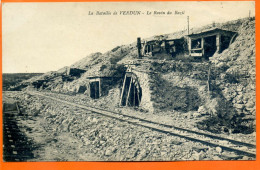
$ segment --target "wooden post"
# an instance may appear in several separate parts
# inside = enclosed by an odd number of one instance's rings
[[[138,104],[139,106],[141,102],[140,98],[139,93],[140,93],[140,90],[139,88],[139,92],[138,94],[138,89],[137,92]]]
[[[135,105],[135,85],[133,87],[134,91],[133,94],[134,92],[133,103],[134,107]],[[134,84],[134,83],[133,82],[133,84]]]
[[[98,86],[97,83],[95,83],[95,99],[99,98],[99,93],[98,94],[96,93],[97,92],[97,90],[100,90],[98,89],[99,88]],[[96,81],[99,82],[99,81]],[[99,91],[98,91],[99,92]]]
[[[190,37],[188,39],[188,43],[189,55],[191,55],[192,41]]]
[[[208,93],[210,93],[210,79],[211,67],[209,65],[208,75],[208,79],[207,83]]]
[[[91,95],[90,86],[90,81],[88,81],[87,86],[87,94],[90,98]]]
[[[216,52],[220,53],[221,51],[221,37],[220,33],[216,35],[216,44],[217,48]]]
[[[124,83],[123,81],[123,86],[121,94],[120,101],[119,105],[122,105],[122,101],[123,95],[125,88],[126,75],[125,73]]]
[[[141,44],[141,38],[139,37],[138,36],[137,41],[138,55],[138,56],[141,60],[142,57],[141,52],[141,47],[142,49]]]
[[[204,41],[205,43],[204,38],[201,38],[201,44],[202,52],[202,56],[204,56],[204,50],[205,52],[204,47]]]
[[[100,98],[102,93],[100,92],[102,92],[101,89],[102,89],[101,86],[101,78],[99,78],[99,96]]]
[[[126,106],[128,106],[128,101],[131,89],[132,83],[132,75],[131,77],[130,84],[127,97],[126,102]]]
[[[16,103],[15,102],[18,114],[20,114],[20,112],[21,114],[20,109],[17,102]]]
[[[145,55],[146,44],[146,40],[143,45],[142,51],[142,55]]]

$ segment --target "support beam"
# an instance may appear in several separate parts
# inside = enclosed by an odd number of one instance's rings
[[[139,106],[141,104],[140,95],[139,97],[140,92],[140,88],[138,93],[138,89],[137,92],[138,104]]]
[[[87,93],[90,98],[91,96],[90,83],[91,82],[88,82],[87,87]]]
[[[127,97],[126,102],[126,106],[128,106],[128,101],[131,89],[132,83],[132,75],[131,77],[130,84]]]
[[[98,86],[96,82],[94,83],[95,85],[95,99],[99,98],[99,90],[98,89],[99,87],[98,88],[99,85]],[[97,95],[97,90],[98,90],[98,94]],[[99,83],[99,81],[97,82]]]
[[[146,43],[145,41],[142,48],[142,55],[145,55]]]
[[[126,77],[126,73],[125,75],[124,82],[123,81],[123,86],[121,94],[120,101],[119,105],[122,105],[122,100],[125,88]]]
[[[217,34],[216,37],[216,46],[217,48],[216,52],[219,53],[221,52],[221,34]]]
[[[204,44],[205,41],[204,38],[201,38],[201,42],[202,54],[204,57],[205,50],[204,46],[205,42]]]
[[[134,93],[133,100],[133,104],[135,107],[135,85],[133,88],[133,95]],[[133,84],[134,84],[134,83],[133,82]]]
[[[101,97],[102,93],[102,92],[101,89],[102,91],[101,84],[101,79],[99,79],[99,97]]]
[[[189,55],[191,55],[191,53],[192,41],[190,37],[188,39],[188,45]]]

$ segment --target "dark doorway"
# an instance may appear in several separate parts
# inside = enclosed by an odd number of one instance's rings
[[[217,49],[216,44],[216,36],[211,36],[209,37],[205,37],[204,40],[204,55],[207,60],[208,58],[213,56]]]
[[[91,82],[90,85],[90,97],[94,99],[98,99],[100,95],[99,82],[100,81],[93,81],[95,82]]]
[[[221,51],[219,52],[221,52],[229,47],[230,42],[231,38],[227,36],[221,36]]]
[[[125,76],[125,82],[123,86],[122,96],[121,101],[121,105],[124,106],[130,106],[134,107],[135,106],[139,106],[141,102],[142,92],[141,88],[139,84],[139,83],[135,77],[132,76],[130,77]]]

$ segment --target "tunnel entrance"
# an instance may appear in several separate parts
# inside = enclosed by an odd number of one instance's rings
[[[100,86],[100,82],[98,81],[92,81],[94,82],[90,82],[90,97],[94,99],[98,99],[100,95],[100,88],[99,90]]]
[[[123,85],[121,96],[120,105],[123,106],[128,106],[132,107],[139,106],[141,102],[142,94],[142,90],[138,81],[137,77],[132,73],[126,73]]]

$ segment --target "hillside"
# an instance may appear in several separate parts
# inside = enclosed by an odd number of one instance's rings
[[[113,109],[120,106],[120,99],[124,77],[126,69],[123,64],[133,64],[132,72],[136,75],[142,90],[142,101],[138,109],[147,112],[161,114],[188,113],[193,117],[204,117],[197,124],[199,129],[205,129],[214,132],[219,132],[250,133],[254,131],[255,126],[255,18],[246,18],[224,23],[216,23],[199,28],[194,28],[189,31],[195,34],[206,29],[217,27],[227,30],[238,31],[238,36],[230,46],[220,54],[216,54],[207,62],[192,62],[184,58],[173,58],[170,60],[150,60],[148,59],[138,60],[136,43],[119,46],[103,54],[99,53],[92,54],[73,64],[69,67],[64,67],[57,71],[49,72],[37,77],[25,81],[20,84],[21,89],[34,90],[49,91],[68,94],[79,95],[79,93],[85,93],[79,98],[87,102],[96,105]],[[80,92],[90,81],[89,77],[114,77],[118,79],[112,82],[106,87],[107,91],[103,94],[99,100],[92,100],[84,91]],[[85,70],[78,76],[68,76],[66,73],[68,68],[75,68]],[[185,36],[186,32],[182,31],[174,33],[163,35],[169,38],[177,38]],[[154,39],[153,37],[144,40]]]
[[[3,79],[3,91],[8,90],[8,88],[9,88],[16,85],[16,84],[21,82],[32,78],[32,77],[39,78],[37,77],[41,75],[44,73],[3,73],[2,77]]]
[[[18,136],[15,146],[7,141],[4,148],[5,161],[21,157],[27,161],[151,161],[216,160],[256,160],[256,66],[255,37],[255,18],[247,18],[225,23],[216,23],[199,28],[190,29],[194,34],[186,36],[184,31],[165,35],[151,37],[143,40],[153,40],[142,43],[138,40],[132,44],[118,46],[105,53],[93,53],[70,65],[23,81],[3,92],[4,135],[11,141]],[[17,152],[13,152],[12,148],[18,149],[16,146],[23,146]],[[205,49],[213,51],[210,57]],[[201,46],[189,47],[200,42]],[[196,56],[191,55],[194,49],[200,52],[195,52]],[[180,53],[176,53],[178,47],[182,47]],[[171,53],[172,47],[177,48]],[[158,52],[153,52],[157,47]],[[15,131],[10,134],[10,129]],[[27,146],[30,150],[24,150]],[[171,47],[170,42],[174,43]],[[168,39],[177,38],[173,40]]]

